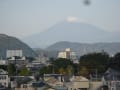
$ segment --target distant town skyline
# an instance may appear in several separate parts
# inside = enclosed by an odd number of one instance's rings
[[[9,34],[7,35],[15,36],[20,38],[27,37],[27,36],[41,32],[51,27],[60,22],[65,21],[74,23],[75,22],[82,22],[90,24],[92,24],[103,29],[107,31],[114,32],[120,32],[120,9],[119,11],[120,5],[120,0],[90,0],[91,2],[91,4],[89,5],[85,5],[83,1],[85,0],[0,0],[0,33]]]

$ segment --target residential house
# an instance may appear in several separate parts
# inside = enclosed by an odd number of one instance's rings
[[[89,81],[88,79],[82,76],[73,76],[70,80],[70,82],[66,83],[65,82],[65,86],[69,89],[67,90],[88,90],[90,86]]]
[[[10,80],[8,76],[8,72],[2,69],[0,69],[0,85],[5,86],[3,87],[8,87]]]

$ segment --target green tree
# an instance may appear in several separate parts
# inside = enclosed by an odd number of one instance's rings
[[[69,65],[73,66],[73,62],[68,59],[58,58],[60,59],[57,59],[52,62],[54,70],[55,70],[55,73],[59,72],[59,69],[62,68],[66,69]]]
[[[65,69],[61,67],[59,70],[59,74],[66,74],[66,73]]]
[[[51,66],[47,66],[43,67],[39,70],[40,75],[43,76],[43,74],[48,73],[54,73],[67,74],[72,74],[74,70],[73,67],[73,62],[68,59],[64,59],[61,58],[54,60],[51,61],[52,65]]]
[[[75,73],[74,72],[73,66],[69,65],[68,65],[66,69],[67,74],[70,76],[71,76]]]
[[[111,57],[109,63],[109,67],[115,69],[119,70],[120,72],[120,53],[117,53],[113,56],[115,57]]]
[[[87,68],[84,66],[82,66],[80,70],[80,75],[85,76],[85,77],[88,76],[89,73]]]
[[[0,68],[6,70],[7,70],[7,65],[0,65]]]
[[[52,66],[47,66],[40,68],[39,72],[40,76],[43,76],[45,74],[52,73]]]
[[[30,75],[30,71],[25,67],[23,67],[20,71],[19,75],[20,74],[22,76],[26,76]]]
[[[14,64],[8,64],[8,75],[13,76],[11,75],[15,75],[16,71],[16,68]]]
[[[98,71],[98,73],[104,73],[106,71],[108,62],[109,60],[109,55],[107,53],[103,52],[104,53],[92,53],[85,55],[81,56],[80,61],[80,67],[84,67],[83,66],[87,68],[89,72],[90,73],[94,72],[94,69],[97,69]]]

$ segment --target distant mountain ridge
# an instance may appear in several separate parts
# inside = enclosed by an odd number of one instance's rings
[[[49,28],[46,30],[42,32],[28,37],[23,39],[24,41],[32,47],[39,48],[45,47],[50,45],[56,42],[63,41],[75,42],[88,43],[106,42],[120,42],[120,32],[109,32],[102,29],[93,25],[85,23],[76,22],[72,23],[66,22],[62,22],[60,23],[59,23],[50,28]]]
[[[79,56],[89,53],[96,52],[100,52],[104,51],[111,55],[113,55],[119,52],[120,52],[120,43],[95,43],[91,44],[85,43],[76,43],[63,41],[62,42],[58,42],[54,44],[49,46],[49,47],[46,48],[46,50],[51,51],[61,51],[65,49],[66,48],[71,48],[71,50],[75,51],[78,56]]]
[[[9,36],[4,34],[0,34],[0,57],[2,58],[6,58],[6,51],[9,50],[23,50],[23,55],[25,56],[32,57],[36,56],[36,53],[26,44],[20,40],[14,37]]]

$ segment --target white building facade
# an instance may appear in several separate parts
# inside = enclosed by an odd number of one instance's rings
[[[7,50],[6,55],[7,58],[16,56],[21,57],[23,56],[23,51],[21,50]]]
[[[9,81],[10,81],[8,76],[8,72],[2,69],[0,69],[0,84],[5,87],[8,87]]]
[[[75,52],[71,51],[71,49],[69,48],[67,48],[63,51],[58,53],[58,58],[63,58],[67,59],[76,60],[76,56]]]

